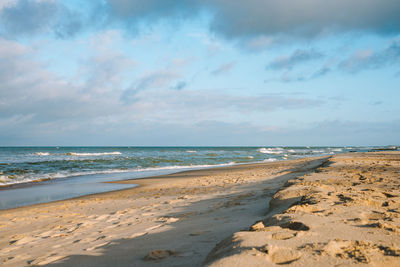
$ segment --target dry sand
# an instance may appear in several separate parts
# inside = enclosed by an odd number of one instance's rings
[[[270,266],[286,264],[292,266],[400,266],[400,152],[386,153],[343,154],[335,156],[314,171],[287,182],[286,187],[274,195],[270,203],[270,211],[264,219],[256,223],[246,231],[237,232],[217,245],[208,256],[206,262],[210,266]]]
[[[58,266],[199,266],[203,265],[226,266],[265,266],[279,264],[329,266],[359,264],[374,266],[400,266],[400,222],[399,218],[400,208],[399,178],[400,174],[400,153],[341,154],[331,158],[316,158],[270,163],[254,164],[185,172],[153,178],[129,181],[123,183],[138,183],[141,187],[26,207],[0,211],[0,264],[7,266],[53,265]]]

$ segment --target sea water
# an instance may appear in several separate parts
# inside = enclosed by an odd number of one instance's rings
[[[151,176],[171,173],[181,171],[246,163],[265,162],[294,159],[303,157],[324,156],[353,151],[369,151],[371,147],[1,147],[0,152],[0,209],[8,208],[69,198],[84,195],[132,187],[134,185],[103,183],[107,181],[141,178]],[[30,186],[14,186],[18,184],[26,184]]]

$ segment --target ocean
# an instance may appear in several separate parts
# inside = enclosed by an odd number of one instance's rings
[[[152,176],[188,170],[246,163],[267,162],[317,156],[323,156],[354,151],[370,151],[372,147],[0,147],[0,209],[64,199],[84,195],[132,187],[132,185],[112,184],[106,184],[105,181],[111,181]],[[14,186],[17,184],[22,184],[30,186]]]

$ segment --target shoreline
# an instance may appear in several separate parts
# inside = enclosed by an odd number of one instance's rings
[[[159,166],[147,167],[143,169],[138,166],[131,169],[108,168],[111,172],[98,169],[88,170],[88,173],[80,172],[71,173],[67,174],[55,172],[43,173],[39,176],[31,179],[28,177],[20,177],[17,173],[15,178],[6,178],[7,174],[1,178],[8,180],[0,184],[0,190],[15,187],[23,187],[49,181],[54,181],[79,177],[98,175],[107,175],[128,173],[145,172],[154,171],[154,172],[167,170],[171,167],[176,168],[178,172],[187,169],[196,168],[212,168],[221,165],[229,165],[261,163],[270,160],[285,160],[288,158],[279,158],[280,155],[289,156],[290,160],[309,157],[329,156],[329,152],[335,154],[333,151],[339,151],[339,153],[345,153],[351,151],[352,148],[362,151],[366,149],[375,149],[372,147],[351,147],[319,146],[312,147],[304,146],[276,146],[272,147],[268,146],[250,146],[246,147],[238,146],[210,146],[198,147],[194,146],[186,147],[151,147],[146,146],[142,147],[129,147],[111,146],[99,147],[95,146],[91,147],[82,147],[76,146],[58,147],[52,146],[48,147],[32,146],[22,147],[0,147],[0,149],[18,149],[18,157],[32,157],[32,155],[41,156],[46,156],[42,161],[35,157],[15,162],[8,162],[6,157],[3,164],[9,165],[23,163],[33,163],[38,164],[47,160],[65,161],[82,159],[89,160],[89,158],[76,157],[75,159],[71,158],[47,158],[47,156],[74,154],[81,154],[87,156],[93,156],[108,155],[115,153],[120,154],[125,152],[128,156],[132,156],[132,152],[135,148],[142,149],[151,149],[156,148],[161,149],[167,149],[175,148],[182,153],[189,152],[183,150],[192,149],[201,149],[198,151],[190,151],[189,155],[193,152],[198,153],[202,153],[202,149],[208,148],[210,149],[219,148],[224,149],[224,153],[236,148],[245,153],[240,156],[251,155],[245,158],[257,158],[253,161],[237,161],[233,158],[225,163],[219,163],[215,161],[207,163],[199,163],[193,166],[188,162],[188,164],[168,166]],[[270,155],[267,159],[263,158],[259,158],[256,154]],[[84,148],[89,148],[93,150],[85,152],[80,151]],[[395,149],[393,148],[381,147],[377,149]],[[32,149],[30,153],[23,150],[24,149]],[[38,152],[42,148],[47,152]],[[67,149],[76,148],[74,152]],[[95,150],[103,148],[102,152]],[[61,152],[54,153],[54,151],[59,151],[59,148]],[[113,150],[118,150],[119,148],[122,152]],[[109,152],[112,147],[113,151]],[[320,154],[317,152],[325,152]]]
[[[310,155],[304,154],[299,157],[295,156],[290,159],[273,157],[262,160],[257,160],[253,162],[231,162],[216,164],[195,165],[193,166],[187,165],[179,166],[149,167],[145,169],[117,170],[110,172],[98,171],[100,172],[78,173],[72,173],[68,176],[63,175],[59,178],[49,177],[56,174],[43,174],[43,178],[35,178],[35,179],[12,183],[8,182],[0,184],[0,191],[5,190],[31,187],[34,186],[38,186],[49,183],[56,183],[64,181],[67,179],[73,179],[85,177],[99,176],[103,175],[106,176],[119,175],[122,177],[126,174],[135,176],[138,174],[136,179],[154,176],[158,174],[148,174],[148,172],[160,172],[160,174],[167,173],[170,167],[176,168],[176,171],[170,169],[174,173],[192,169],[215,168],[233,165],[250,164],[255,164],[267,162],[272,162],[276,160],[280,161],[285,160],[294,160],[302,158],[325,156],[332,156],[328,154],[311,155],[313,153],[318,151],[311,150]],[[271,149],[281,149],[283,153],[289,153],[296,152],[292,149],[302,149],[306,148],[311,149],[329,149],[324,152],[331,151],[331,152],[338,148],[343,152],[335,153],[336,154],[356,152],[365,152],[366,147],[333,147],[329,146],[315,147],[308,147],[304,146],[292,147],[279,146],[271,147],[267,146],[266,150]],[[399,146],[382,146],[374,147],[370,146],[368,151],[377,151],[398,150]],[[138,148],[158,148],[156,147],[111,147],[102,147],[107,149],[114,148],[116,149],[121,148],[125,149]],[[204,147],[176,147],[179,148],[185,149],[208,148],[218,148],[218,146],[206,146]],[[221,146],[221,148],[237,148],[242,149],[244,147],[236,146],[227,147]],[[258,146],[246,147],[261,150],[265,148]],[[60,148],[89,148],[91,147],[62,147]],[[25,147],[0,147],[1,148],[17,148],[21,149]],[[57,147],[42,147],[49,149],[54,149]],[[42,148],[40,147],[32,146],[27,148]],[[275,151],[271,151],[272,156],[275,156]],[[92,152],[86,154],[97,154]],[[122,181],[128,178],[121,178]],[[111,152],[101,152],[106,154]],[[357,150],[348,150],[351,149],[355,148]],[[64,152],[67,153],[76,153],[74,152]],[[168,148],[176,148],[174,147],[165,147]],[[47,153],[51,154],[51,152],[42,152]],[[283,152],[284,148],[287,151]],[[95,146],[93,148],[99,148]],[[79,154],[81,152],[75,152]]]
[[[271,194],[280,188],[286,180],[307,169],[306,167],[320,163],[321,158],[238,166],[223,167],[219,170],[215,169],[193,171],[153,178],[141,179],[141,187],[80,197],[72,199],[0,211],[0,262],[6,266],[19,266],[42,265],[64,259],[64,266],[76,266],[80,261],[83,266],[107,266],[114,265],[108,260],[116,260],[126,267],[133,260],[137,264],[145,266],[154,266],[154,260],[147,261],[142,259],[154,250],[160,249],[178,251],[181,256],[169,258],[180,261],[179,265],[187,265],[195,259],[196,266],[200,266],[208,252],[221,240],[230,234],[247,226],[262,216]],[[128,247],[136,253],[124,253]],[[109,253],[114,254],[123,254],[109,257]],[[94,255],[105,255],[107,258],[98,257]]]
[[[10,184],[0,184],[0,191],[9,189],[30,187],[35,186],[39,186],[47,182],[56,182],[63,181],[67,179],[79,178],[84,177],[95,175],[99,175],[122,174],[128,174],[152,171],[154,170],[150,170],[144,169],[140,171],[124,171],[112,173],[102,173],[86,174],[88,175],[83,174],[70,176],[59,178],[45,178],[23,182]],[[228,163],[224,163],[216,165],[210,165],[206,167],[199,167],[193,166],[193,170],[188,166],[183,166],[183,168],[179,170],[178,167],[176,172],[171,173],[171,174],[189,171],[196,171],[206,169],[217,168],[221,168],[239,165],[247,165],[267,163],[276,162],[274,161],[266,161],[268,162],[258,161],[260,162],[238,163],[230,164]],[[159,175],[154,175],[146,176],[135,178],[129,178],[120,180],[112,181],[106,181],[103,183],[117,183],[120,181],[142,179],[154,177],[168,175],[166,174],[161,174]]]
[[[91,196],[99,194],[103,194],[111,192],[119,192],[117,191],[132,189],[147,184],[139,180],[149,179],[153,179],[175,177],[179,177],[183,178],[187,175],[197,175],[201,176],[202,172],[208,173],[208,170],[224,171],[236,166],[239,168],[244,167],[251,167],[255,165],[260,165],[269,164],[277,162],[295,161],[297,160],[319,158],[321,157],[306,157],[290,160],[263,161],[257,162],[229,164],[220,164],[224,166],[219,165],[204,167],[202,168],[185,170],[185,169],[170,173],[157,175],[152,175],[134,178],[128,178],[120,180],[98,181],[93,182],[89,181],[94,184],[112,184],[131,185],[133,186],[128,188],[114,189],[91,193],[87,193],[76,196],[36,203],[26,204],[14,207],[0,209],[0,211],[4,210],[20,208],[49,203],[62,201],[65,200],[76,199],[87,196]],[[84,174],[80,176],[69,177],[54,179],[43,179],[39,181],[34,181],[0,186],[0,192],[4,190],[4,191],[16,189],[34,189],[35,187],[46,186],[57,186],[59,183],[71,181],[69,179],[81,178],[86,177]],[[126,172],[127,176],[132,173]],[[331,157],[329,156],[321,156],[324,157]],[[176,175],[181,173],[183,175]],[[107,174],[103,175],[107,177]]]
[[[318,255],[314,250],[327,250],[326,246],[302,249],[299,242],[313,242],[312,237],[325,242],[324,238],[319,236],[326,228],[331,229],[327,221],[319,222],[322,212],[313,213],[319,204],[329,203],[330,196],[320,195],[333,186],[339,190],[335,196],[342,194],[333,206],[331,218],[345,218],[351,224],[343,226],[335,219],[333,226],[339,225],[345,236],[354,238],[349,241],[340,236],[344,242],[335,245],[351,249],[355,240],[364,246],[359,249],[367,260],[383,259],[387,263],[400,258],[400,239],[397,230],[389,231],[387,227],[398,230],[396,213],[390,212],[386,215],[393,222],[378,221],[377,227],[353,228],[349,214],[340,211],[349,207],[357,209],[348,198],[352,198],[354,202],[362,195],[369,194],[368,187],[374,176],[366,172],[364,181],[359,179],[358,173],[373,168],[386,179],[382,186],[394,184],[393,174],[400,173],[400,152],[371,152],[342,154],[329,157],[308,158],[267,163],[240,165],[183,172],[122,182],[127,184],[140,182],[140,186],[132,188],[0,211],[0,262],[6,266],[50,265],[55,266],[169,266],[173,265],[184,266],[241,266],[233,263],[248,262],[267,266],[281,263],[285,259],[293,262],[292,266],[304,266],[304,260],[313,265],[325,266],[312,261],[321,258],[327,267],[342,263],[357,262],[351,257],[338,258],[328,253]],[[358,236],[358,232],[372,231],[382,240],[382,233],[393,245],[373,241],[394,255],[368,254],[376,251]],[[388,198],[388,208],[377,206],[373,209],[399,210],[395,200],[400,194],[385,190],[383,194],[374,196]],[[348,177],[333,185],[329,175]],[[362,184],[354,186],[354,195],[348,195],[346,187],[357,182]],[[360,219],[364,225],[370,225],[368,214]],[[330,230],[328,237],[335,241],[336,232]],[[306,195],[314,197],[312,201],[302,198]],[[262,239],[263,245],[251,243]],[[280,250],[281,244],[291,250]],[[354,175],[356,182],[348,183]],[[297,247],[290,247],[294,240]],[[358,214],[352,209],[350,215]],[[346,190],[340,194],[343,185]],[[364,186],[359,191],[356,186]],[[308,188],[314,188],[311,194]],[[379,189],[379,184],[372,193]],[[288,215],[294,223],[291,224]]]
[[[110,195],[121,193],[125,193],[123,191],[139,190],[143,188],[163,185],[176,180],[174,179],[189,179],[202,176],[213,175],[214,173],[234,171],[238,169],[269,166],[284,162],[293,162],[305,160],[311,160],[332,157],[330,156],[325,156],[323,157],[309,157],[283,161],[263,162],[245,163],[226,166],[209,167],[193,170],[185,170],[172,173],[138,178],[102,182],[107,184],[129,184],[135,186],[132,187],[96,193],[82,195],[80,196],[46,202],[26,205],[5,209],[0,209],[0,213],[12,210],[25,209],[39,207],[42,205],[48,205],[69,201],[88,199],[96,197],[103,197]],[[36,184],[31,182],[27,182],[22,186],[16,188],[29,188],[37,186],[41,186],[41,184]],[[64,180],[68,178],[60,178]],[[21,184],[15,184],[16,186]]]

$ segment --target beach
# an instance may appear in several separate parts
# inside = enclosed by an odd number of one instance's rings
[[[272,266],[283,264],[294,266],[348,266],[360,264],[368,266],[400,266],[400,151],[383,151],[366,153],[350,153],[282,161],[235,165],[226,167],[189,171],[142,179],[128,180],[111,183],[138,184],[138,187],[0,211],[0,263],[5,266],[30,266],[41,265],[64,266]]]

